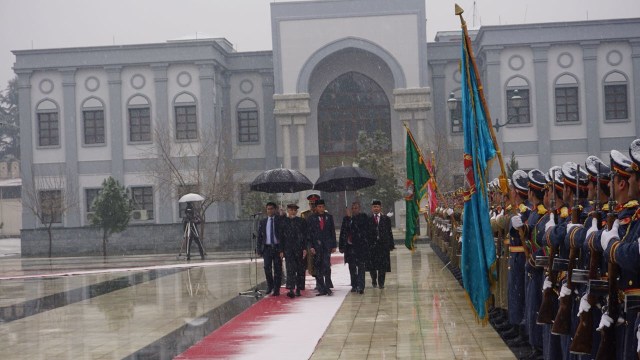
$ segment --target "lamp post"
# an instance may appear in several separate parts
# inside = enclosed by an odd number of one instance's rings
[[[508,120],[504,123],[502,125],[497,117],[494,121],[493,127],[496,129],[496,132],[499,132],[499,129],[509,124],[514,120],[519,118],[519,108],[521,107],[522,103],[522,97],[518,94],[518,90],[516,88],[513,93],[513,95],[510,99],[512,102],[513,107],[515,108],[515,112],[516,114],[512,116],[509,116]]]

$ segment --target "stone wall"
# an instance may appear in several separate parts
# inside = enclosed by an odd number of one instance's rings
[[[130,226],[122,233],[113,234],[109,239],[107,246],[107,256],[174,253],[177,255],[181,250],[182,240],[182,224],[136,224]],[[78,227],[74,228],[52,228],[52,256],[57,257],[88,256],[97,256],[102,255],[102,234],[99,229],[91,227]],[[205,224],[204,245],[207,252],[226,251],[242,251],[251,249],[255,240],[251,239],[253,231],[253,222],[249,220],[209,223]],[[23,257],[39,257],[48,256],[49,243],[47,231],[43,228],[21,231],[21,245]],[[192,249],[192,255],[197,253],[197,249]],[[183,254],[186,249],[182,249]]]

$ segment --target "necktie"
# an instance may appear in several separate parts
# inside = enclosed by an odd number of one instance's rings
[[[320,230],[323,230],[324,228],[324,216],[321,216],[320,219]]]
[[[379,222],[379,214],[376,214],[375,217],[375,221],[377,225]]]

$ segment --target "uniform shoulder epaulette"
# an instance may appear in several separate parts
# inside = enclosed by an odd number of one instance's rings
[[[522,203],[518,206],[520,213],[524,213],[528,211],[530,209],[524,204]]]
[[[622,207],[627,208],[635,208],[639,206],[640,205],[637,200],[633,200],[629,201]]]
[[[607,203],[603,204],[601,210],[604,211],[608,211],[609,209],[609,205],[610,204]]]
[[[562,218],[566,218],[570,215],[568,207],[564,206],[560,209],[560,217]]]
[[[537,207],[537,212],[539,215],[543,215],[547,213],[547,209],[545,208],[543,204],[539,204]]]

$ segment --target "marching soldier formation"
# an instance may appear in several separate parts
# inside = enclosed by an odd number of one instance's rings
[[[499,286],[495,294],[496,305],[490,312],[490,320],[511,348],[530,349],[519,357],[533,359],[640,359],[640,353],[640,205],[640,139],[635,139],[625,153],[612,149],[607,160],[592,156],[579,163],[569,162],[547,170],[515,171],[510,180],[508,200],[500,197],[497,180],[489,184],[492,222],[498,258],[508,259],[507,283]],[[441,237],[453,236],[454,209],[438,209],[436,216],[435,242]],[[506,304],[499,304],[500,292],[504,293]]]
[[[304,275],[306,270],[316,278],[316,296],[332,295],[331,265],[330,256],[337,250],[344,254],[345,262],[349,264],[352,291],[363,295],[365,287],[365,271],[371,272],[371,286],[383,289],[385,284],[385,274],[391,271],[389,252],[394,249],[394,244],[389,217],[381,213],[382,205],[379,200],[373,200],[371,217],[361,211],[359,202],[354,202],[342,221],[338,243],[333,216],[325,210],[325,202],[316,194],[312,194],[307,197],[309,201],[310,209],[297,216],[298,206],[294,204],[288,204],[286,217],[276,214],[276,204],[271,202],[266,205],[267,218],[262,220],[258,232],[257,253],[264,258],[264,268],[267,281],[267,294],[279,296],[282,273],[282,258],[286,261],[286,279],[287,297],[294,298],[300,296],[305,287]]]

